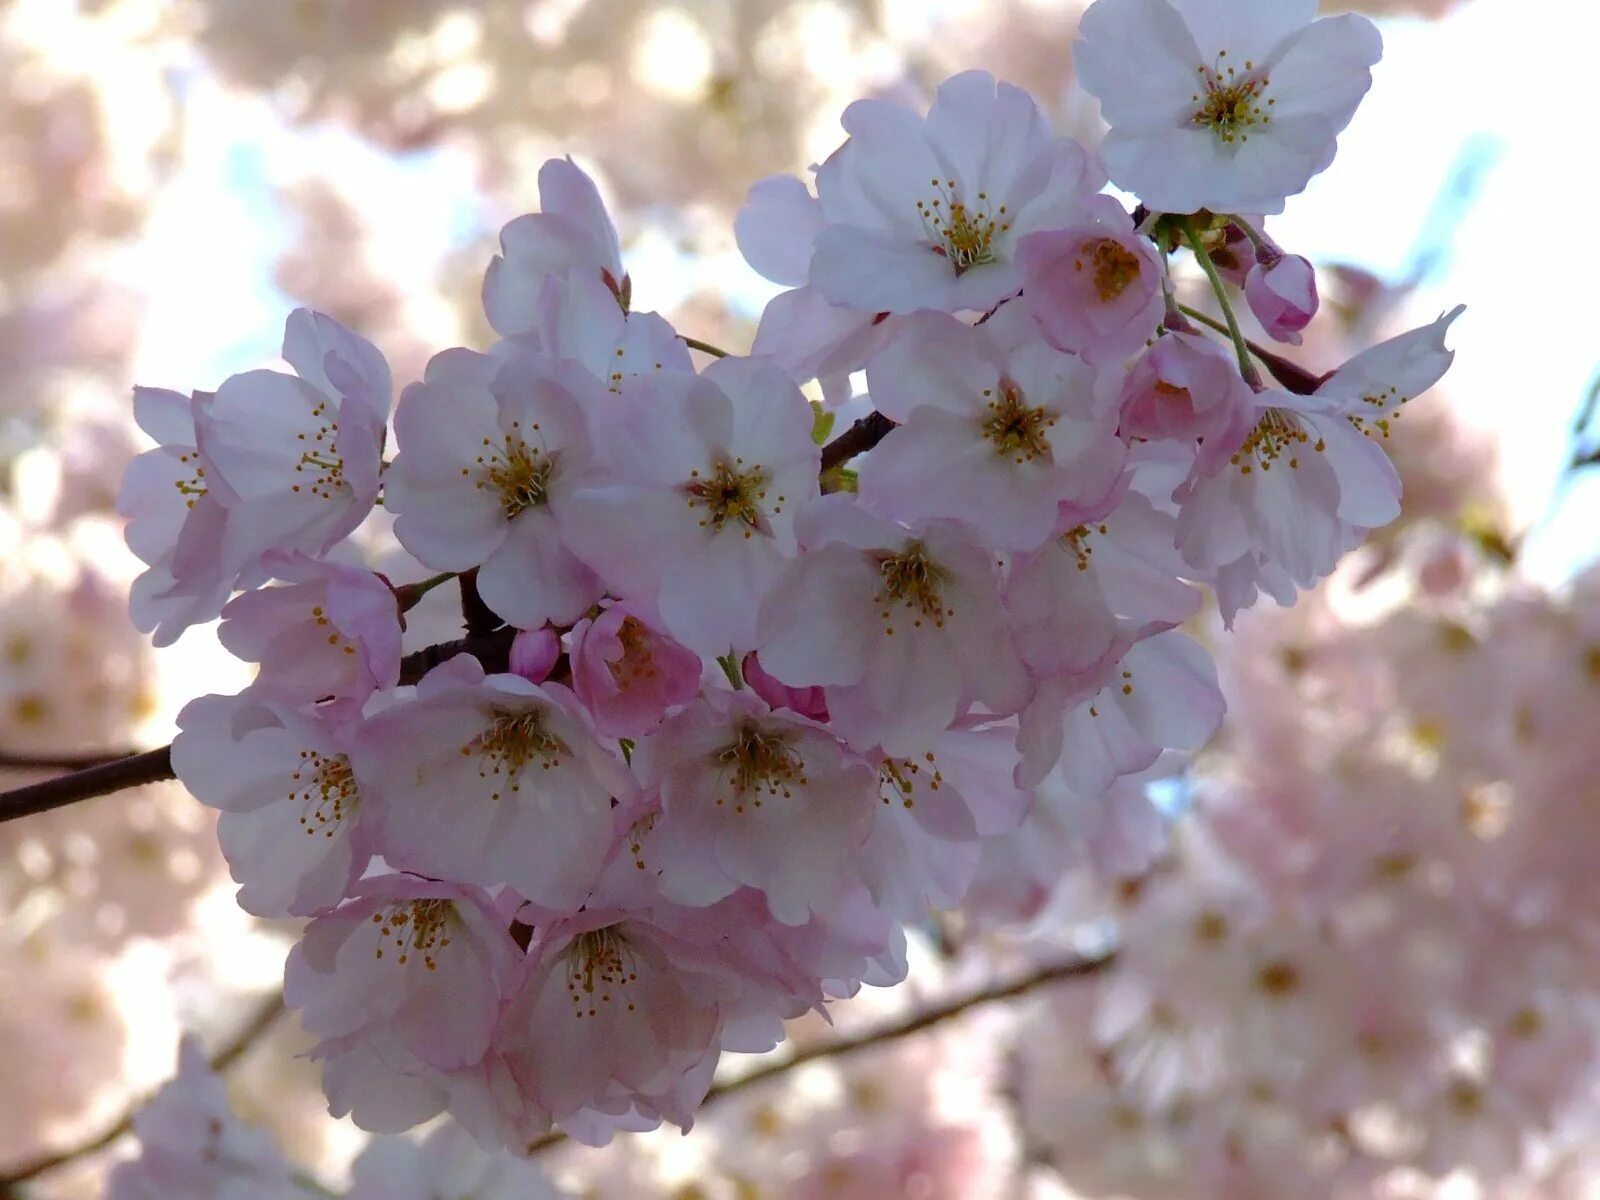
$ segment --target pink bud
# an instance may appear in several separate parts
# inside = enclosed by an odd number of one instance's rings
[[[633,605],[618,602],[591,621],[583,620],[573,627],[571,638],[574,690],[593,717],[597,730],[612,737],[639,737],[654,730],[671,708],[691,701],[699,690],[703,666],[698,656],[665,633],[644,622]]]
[[[1299,256],[1283,255],[1258,265],[1250,271],[1245,284],[1245,294],[1252,311],[1270,336],[1278,341],[1298,345],[1302,340],[1300,334],[1318,310],[1319,302],[1314,268],[1309,261]]]
[[[510,671],[536,684],[544,681],[549,675],[560,653],[560,640],[554,631],[547,626],[536,630],[519,631],[513,641],[509,657]]]
[[[787,708],[819,722],[826,722],[829,718],[824,689],[820,687],[791,687],[780,682],[762,668],[754,651],[743,659],[742,673],[746,682],[756,695],[773,708]]]

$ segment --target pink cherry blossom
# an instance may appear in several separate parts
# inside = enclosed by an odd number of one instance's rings
[[[250,690],[238,696],[204,696],[190,702],[178,716],[180,730],[172,749],[173,767],[185,787],[202,803],[222,811],[217,832],[234,878],[241,886],[237,901],[245,910],[263,917],[305,915],[337,905],[369,861],[374,843],[367,800],[352,771],[349,754],[354,713],[341,706],[304,714],[265,700]]]
[[[926,119],[888,102],[864,100],[851,104],[841,120],[850,139],[817,169],[816,189],[826,224],[816,235],[808,279],[830,303],[867,312],[986,311],[1023,286],[1013,258],[1017,240],[1033,230],[1058,226],[1078,199],[1097,190],[1104,180],[1097,164],[1074,141],[1052,138],[1040,109],[1026,93],[981,71],[969,71],[944,82]]]
[[[149,567],[133,583],[130,609],[134,624],[142,631],[153,633],[156,646],[170,645],[188,626],[216,617],[234,585],[221,563],[221,541],[227,517],[220,500],[209,491],[196,443],[194,406],[209,404],[209,394],[199,393],[193,399],[165,389],[141,387],[134,390],[134,413],[140,427],[159,444],[129,462],[117,501],[117,511],[128,519],[125,534],[129,549]]]
[[[354,887],[346,904],[313,920],[290,954],[285,971],[285,1002],[298,1010],[305,1031],[320,1038],[335,1039],[375,1030],[393,1035],[405,1049],[433,1069],[447,1071],[476,1064],[487,1051],[517,957],[516,947],[485,892],[448,883],[395,875],[367,879]]]
[[[1009,347],[984,329],[974,330],[951,317],[929,313],[914,318],[868,363],[868,384],[878,411],[902,423],[869,455],[859,470],[862,502],[879,513],[912,524],[932,518],[952,518],[968,523],[989,544],[1008,550],[1032,549],[1049,537],[1064,509],[1088,511],[1103,506],[1120,478],[1126,448],[1115,436],[1117,398],[1096,370],[1030,336]]]
[[[132,1119],[132,1129],[141,1146],[138,1158],[118,1164],[111,1173],[106,1192],[108,1200],[269,1200],[294,1200],[305,1195],[294,1180],[292,1169],[267,1132],[244,1123],[230,1107],[223,1081],[212,1071],[196,1039],[187,1035],[180,1046],[177,1075]]]
[[[1333,160],[1336,140],[1371,84],[1370,68],[1382,54],[1377,29],[1364,16],[1348,15],[1317,20],[1315,0],[1240,0],[1226,5],[1207,0],[1097,0],[1084,14],[1074,60],[1084,85],[1099,101],[1110,128],[1102,150],[1113,180],[1157,212],[1191,213],[1204,208],[1219,212],[1275,213]]]
[[[758,608],[795,547],[793,521],[818,493],[819,450],[811,437],[813,412],[793,383],[778,369],[757,359],[720,359],[698,377],[665,373],[626,385],[613,410],[616,418],[606,443],[608,474],[602,482],[557,501],[563,532],[614,595],[654,599],[664,631],[698,654],[714,656],[755,647]]]
[[[1180,632],[1168,631],[1141,637],[1122,654],[1092,675],[1043,685],[1021,717],[1017,746],[1022,756],[1018,769],[1018,783],[1035,786],[1054,770],[1063,784],[1075,792],[1092,796],[1104,793],[1116,778],[1151,767],[1164,749],[1199,750],[1216,731],[1225,709],[1212,662],[1201,646]]]
[[[1252,312],[1268,334],[1277,341],[1298,345],[1302,342],[1301,333],[1316,314],[1319,304],[1315,272],[1309,261],[1302,257],[1280,254],[1269,261],[1258,263],[1248,274],[1245,285],[1245,294]]]
[[[642,1118],[634,1127],[647,1129],[665,1118],[685,1127],[709,1083],[724,1011],[714,962],[658,927],[646,916],[601,908],[538,928],[513,998],[501,1022],[495,1043],[530,1108],[585,1140],[607,1140],[612,1119]]]
[[[630,799],[633,785],[620,758],[598,741],[586,713],[571,692],[557,684],[535,685],[512,673],[485,677],[472,659],[457,659],[425,677],[413,701],[393,705],[364,723],[352,755],[358,781],[382,805],[379,850],[391,865],[424,874],[485,885],[509,884],[527,898],[555,907],[580,905],[597,878],[613,842],[612,801]]]
[[[397,514],[395,537],[424,563],[437,570],[459,571],[478,566],[477,588],[484,601],[503,618],[523,628],[573,621],[603,593],[599,580],[571,551],[554,514],[561,496],[585,485],[597,468],[586,411],[600,386],[578,367],[534,357],[518,362],[518,371],[495,374],[493,384],[481,381],[487,364],[440,363],[424,382],[409,386],[403,395],[394,421],[399,453],[386,475],[386,505]]]
[[[613,304],[626,310],[632,287],[623,268],[617,233],[592,180],[568,158],[546,160],[538,175],[542,212],[519,216],[501,229],[501,254],[492,260],[483,285],[484,308],[493,327],[505,338],[532,332],[536,326],[539,297],[546,281],[572,272],[599,280],[613,295]]]
[[[1199,442],[1198,452],[1211,470],[1222,463],[1243,438],[1256,408],[1254,397],[1227,350],[1211,339],[1188,333],[1171,333],[1162,337],[1132,365],[1123,383],[1121,431],[1125,436],[1182,443]]]
[[[1132,218],[1114,198],[1092,195],[1059,227],[1028,234],[1017,245],[1017,261],[1030,308],[1047,341],[1061,351],[1083,355],[1091,363],[1110,363],[1129,358],[1153,338],[1164,314],[1163,263],[1154,246],[1135,232]]]
[[[834,896],[868,833],[879,800],[871,766],[847,752],[830,730],[796,715],[773,711],[749,693],[715,692],[673,718],[635,750],[635,766],[645,789],[660,796],[662,811],[643,847],[645,867],[659,873],[663,894],[679,903],[704,906],[722,899],[743,885],[762,891],[777,921],[799,925]]]
[[[790,567],[763,614],[762,666],[790,686],[823,685],[831,719],[853,746],[905,757],[921,754],[975,701],[997,714],[1013,713],[1025,702],[1029,685],[1005,622],[992,555],[951,522],[932,522],[917,530],[875,517],[846,496],[828,497],[807,517],[801,532],[808,551]]]
[[[265,557],[263,562],[277,578],[288,581],[286,586],[263,588],[238,596],[225,607],[218,636],[227,649],[241,659],[261,665],[254,689],[257,695],[291,704],[313,703],[333,696],[363,702],[375,691],[394,686],[399,678],[401,631],[395,595],[389,585],[372,572],[298,555]]]
[[[284,350],[299,376],[258,369],[228,378],[208,401],[194,406],[195,433],[208,495],[214,493],[227,513],[220,552],[226,574],[247,576],[270,550],[321,555],[361,524],[376,500],[390,394],[389,372],[380,355],[367,343],[319,314],[299,309],[287,322]]]
[[[442,1124],[419,1143],[405,1137],[379,1137],[370,1142],[352,1164],[352,1180],[344,1200],[559,1200],[563,1195],[536,1164],[504,1154],[486,1155],[459,1124]]]
[[[513,640],[508,663],[510,672],[536,684],[544,682],[550,675],[562,653],[561,640],[553,629],[547,626],[534,630],[519,631]]]
[[[768,673],[761,665],[757,654],[751,651],[741,663],[741,675],[752,691],[774,709],[787,708],[816,721],[825,723],[829,720],[824,689],[815,686],[798,688],[785,685]]]
[[[657,728],[670,709],[688,703],[699,691],[702,672],[701,658],[642,619],[637,607],[624,602],[608,606],[597,618],[580,620],[571,631],[572,688],[593,718],[597,731],[607,736],[636,738]]]

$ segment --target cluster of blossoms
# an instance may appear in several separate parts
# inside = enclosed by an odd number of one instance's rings
[[[1444,374],[1449,315],[1316,377],[1258,351],[1283,386],[1266,386],[1235,323],[1223,276],[1230,272],[1269,335],[1293,342],[1317,306],[1310,270],[1269,240],[1262,221],[1324,166],[1369,81],[1378,37],[1363,18],[1316,20],[1313,0],[1217,6],[1195,0],[1099,0],[1085,16],[1078,68],[1110,120],[1109,178],[1146,201],[1133,215],[1103,193],[1107,170],[1075,141],[1054,137],[1030,96],[979,71],[946,81],[928,114],[861,100],[843,115],[848,139],[806,185],[789,178],[758,183],[736,229],[751,265],[787,288],[764,312],[753,354],[696,368],[686,343],[658,314],[635,312],[616,232],[590,179],[566,159],[540,171],[541,211],[508,224],[482,290],[496,346],[442,351],[398,398],[378,350],[328,317],[301,310],[289,318],[282,354],[296,374],[252,370],[192,396],[140,388],[136,415],[159,446],[134,462],[121,497],[130,548],[149,566],[132,593],[134,620],[161,644],[220,614],[222,644],[260,671],[243,694],[197,698],[182,712],[171,761],[186,788],[220,813],[220,840],[249,913],[309,919],[286,967],[285,997],[314,1037],[332,1110],[373,1131],[399,1132],[447,1110],[484,1145],[524,1149],[554,1127],[583,1142],[692,1118],[723,1051],[770,1050],[788,1019],[906,973],[904,927],[1005,878],[987,847],[1027,857],[1026,818],[1087,838],[1140,814],[1128,781],[1206,744],[1224,711],[1214,667],[1181,626],[1211,586],[1228,623],[1263,590],[1286,604],[1398,511],[1399,482],[1381,446],[1402,406]],[[1210,339],[1178,306],[1168,261],[1187,246],[1213,282],[1234,343]],[[459,581],[468,637],[408,653],[407,611],[452,576]],[[401,585],[359,563],[350,535],[392,519],[392,536],[431,578]],[[830,443],[835,417],[872,410]]]

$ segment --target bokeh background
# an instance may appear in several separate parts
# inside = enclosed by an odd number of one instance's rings
[[[298,304],[325,310],[375,341],[406,382],[438,348],[489,342],[477,294],[500,224],[534,205],[539,163],[569,153],[596,176],[620,225],[637,308],[662,310],[684,333],[742,350],[772,288],[741,263],[731,223],[751,182],[818,162],[839,143],[838,114],[851,99],[874,94],[921,104],[948,73],[980,66],[1031,89],[1062,131],[1094,143],[1099,115],[1071,78],[1072,0],[0,0],[0,786],[38,776],[3,769],[4,759],[160,745],[185,699],[248,682],[205,629],[156,656],[126,620],[125,591],[136,570],[111,507],[122,465],[144,446],[130,416],[132,384],[209,389],[229,373],[275,363],[285,315]],[[1361,345],[1466,302],[1454,372],[1397,437],[1409,491],[1407,522],[1362,569],[1292,618],[1270,614],[1213,644],[1249,723],[1257,668],[1396,613],[1443,578],[1462,605],[1526,594],[1558,607],[1599,547],[1600,473],[1570,466],[1589,449],[1578,426],[1599,356],[1586,261],[1592,150],[1586,94],[1600,12],[1568,0],[1378,0],[1358,5],[1380,20],[1387,53],[1333,168],[1271,225],[1278,242],[1324,266],[1325,309],[1299,356],[1324,371]],[[170,1074],[181,1029],[221,1047],[271,1000],[291,933],[240,914],[205,811],[166,786],[0,827],[0,1169],[95,1135]],[[1069,1043],[1088,1016],[1064,1007],[1040,1026],[985,1013],[846,1072],[811,1072],[693,1135],[552,1162],[596,1197],[1158,1195],[1131,1175],[1072,1168],[1108,1151],[1060,1125],[1081,1095],[1049,1095],[1012,1071],[1018,1038]],[[328,1119],[291,1019],[254,1038],[227,1072],[240,1108],[322,1178],[335,1181],[363,1135]],[[912,984],[853,1002],[865,1020],[903,1010],[1028,952],[955,919],[917,944]],[[1555,1195],[1546,1153],[1488,1170],[1467,1141],[1430,1162],[1410,1193],[1380,1171],[1355,1195]],[[917,1164],[875,1182],[817,1174],[816,1161],[848,1154],[888,1111],[899,1134],[934,1128]],[[1064,942],[1102,925],[1118,890],[1101,869],[1028,916]],[[102,1152],[28,1185],[37,1197],[94,1195],[109,1155]],[[1247,1190],[1231,1195],[1310,1196],[1318,1191]],[[729,1157],[755,1128],[770,1140]]]

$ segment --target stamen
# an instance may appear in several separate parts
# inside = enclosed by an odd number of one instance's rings
[[[476,485],[479,490],[491,489],[498,493],[505,516],[511,520],[527,510],[547,503],[549,487],[556,465],[556,458],[529,444],[521,433],[519,421],[513,421],[511,430],[497,443],[488,438],[483,438],[484,453],[476,458],[481,473]],[[471,468],[462,468],[462,475],[468,475]],[[540,426],[535,422],[530,428],[536,432]]]
[[[985,392],[989,414],[982,422],[983,436],[993,443],[997,454],[1011,458],[1018,464],[1051,457],[1051,448],[1046,434],[1056,421],[1043,407],[1028,407],[1021,389],[1009,381],[1002,381],[998,400],[989,391]]]
[[[913,612],[912,626],[919,629],[926,618],[937,628],[942,628],[945,618],[955,614],[955,609],[945,607],[941,592],[950,579],[949,572],[932,560],[921,541],[914,541],[907,544],[900,554],[880,556],[879,568],[882,585],[873,600],[882,607],[880,615],[886,622],[885,633],[891,635],[895,632],[892,623],[894,606],[900,605]]]
[[[729,796],[716,796],[717,806],[730,805],[735,813],[745,813],[747,803],[751,808],[761,808],[764,797],[791,799],[795,787],[805,787],[806,781],[803,758],[791,748],[791,736],[765,731],[751,722],[740,726],[735,741],[718,752],[716,757],[728,784]]]
[[[384,943],[391,940],[398,952],[396,960],[401,967],[407,965],[414,952],[419,953],[427,971],[437,970],[439,953],[451,943],[450,932],[455,922],[454,904],[446,899],[432,898],[413,901],[373,915],[372,922],[379,926],[379,942],[374,955],[381,960],[385,955]]]
[[[520,792],[520,776],[524,769],[536,762],[544,770],[556,769],[571,752],[569,746],[545,728],[545,713],[541,708],[519,713],[504,713],[497,715],[488,730],[461,748],[463,757],[477,752],[484,759],[479,768],[480,778],[504,776],[511,792]],[[502,791],[491,791],[491,800],[501,800]]]
[[[760,465],[745,466],[743,458],[735,458],[732,464],[720,460],[707,478],[697,470],[691,472],[691,480],[684,486],[690,508],[704,507],[708,512],[698,521],[701,527],[711,526],[719,531],[729,525],[742,526],[743,535],[748,539],[755,532],[770,533],[765,506],[768,479]],[[778,496],[770,509],[774,515],[781,513],[786,497]]]
[[[988,194],[981,191],[971,205],[958,196],[956,180],[929,180],[935,194],[931,200],[916,202],[917,212],[934,243],[932,250],[949,261],[957,278],[974,267],[993,263],[996,259],[994,248],[996,238],[1011,229],[1005,204],[991,211]]]
[[[627,986],[639,978],[632,964],[632,955],[618,924],[578,935],[565,951],[568,990],[574,1005],[574,1018],[579,1019],[598,1016],[598,1005],[610,1003],[614,993],[626,1002],[627,1012],[635,1011],[635,1003],[627,997]]]
[[[1253,76],[1254,64],[1247,60],[1242,75],[1236,68],[1222,64],[1223,50],[1215,68],[1198,67],[1205,92],[1193,94],[1192,100],[1197,106],[1191,119],[1194,124],[1212,129],[1221,141],[1228,144],[1249,141],[1248,130],[1254,126],[1270,124],[1274,100],[1265,96],[1270,80],[1266,75]]]
[[[359,801],[359,791],[348,757],[342,754],[324,755],[317,751],[307,749],[300,752],[300,763],[291,775],[291,788],[289,799],[300,802],[303,810],[299,822],[309,836],[322,832],[325,837],[332,838],[345,817],[354,811]]]

